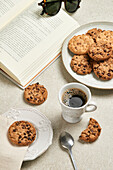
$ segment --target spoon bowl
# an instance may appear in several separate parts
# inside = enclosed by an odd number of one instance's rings
[[[68,133],[66,132],[62,132],[59,139],[60,141],[61,146],[66,149],[71,148],[72,148],[72,147],[74,144],[74,140],[72,136]]]

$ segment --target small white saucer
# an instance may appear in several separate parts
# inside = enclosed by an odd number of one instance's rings
[[[30,145],[24,158],[24,161],[34,160],[36,158],[46,151],[51,144],[52,144],[53,132],[52,128],[51,123],[46,116],[41,113],[36,109],[32,109],[30,108],[26,109],[22,108],[12,108],[7,112],[3,114],[3,116],[13,119],[12,124],[15,121],[23,120],[31,122],[35,127],[37,132],[37,137],[35,141]]]

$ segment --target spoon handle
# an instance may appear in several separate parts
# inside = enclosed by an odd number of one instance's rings
[[[77,170],[77,167],[74,159],[72,153],[71,149],[69,149],[69,152],[71,160],[73,164],[74,170]]]

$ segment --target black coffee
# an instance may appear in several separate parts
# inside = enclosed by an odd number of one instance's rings
[[[87,100],[87,96],[86,95],[82,90],[74,88],[66,90],[62,96],[62,102],[66,105],[70,107],[75,107],[73,108],[80,107],[81,107],[86,104]]]

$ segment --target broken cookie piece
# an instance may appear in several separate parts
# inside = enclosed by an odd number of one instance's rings
[[[84,141],[87,142],[94,142],[99,136],[101,132],[101,128],[99,124],[95,119],[91,118],[90,117],[88,128],[83,131],[82,132],[80,136],[79,135],[79,139]]]

